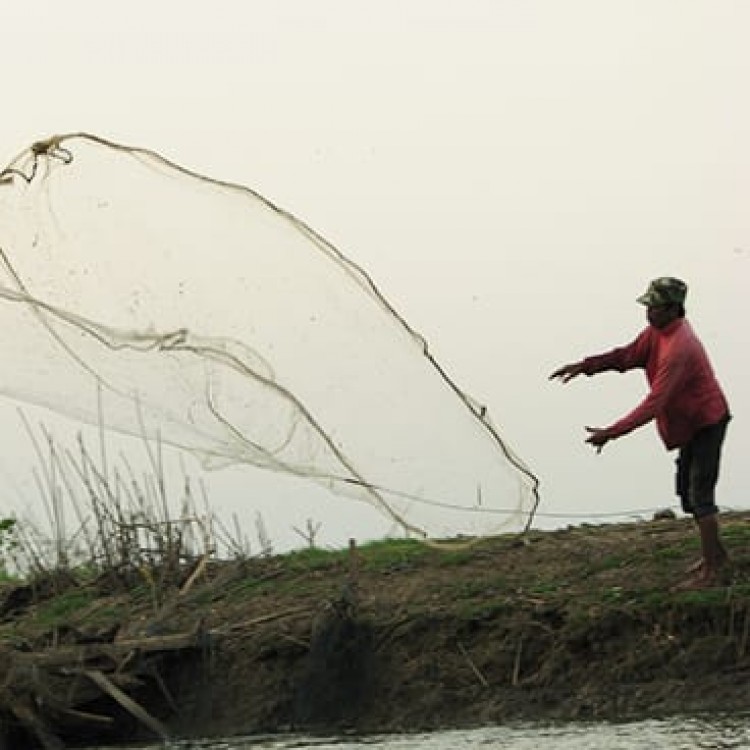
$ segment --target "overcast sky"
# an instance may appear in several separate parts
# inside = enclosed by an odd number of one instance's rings
[[[750,44],[750,4],[742,0],[517,0],[307,0],[195,3],[134,0],[118,11],[107,3],[40,0],[33,3],[5,3],[0,10],[3,109],[0,124],[0,162],[5,163],[36,139],[80,129],[130,145],[147,147],[208,176],[248,185],[303,219],[369,272],[387,298],[430,342],[433,352],[460,386],[486,405],[502,433],[542,480],[539,526],[598,520],[597,514],[645,511],[672,504],[672,456],[663,449],[651,424],[596,455],[584,444],[584,425],[606,426],[634,406],[646,392],[641,373],[576,380],[565,388],[546,379],[557,365],[630,341],[645,323],[644,310],[634,301],[654,275],[679,275],[689,282],[688,314],[710,353],[735,415],[727,440],[719,503],[725,507],[750,508],[750,466],[743,454],[750,441],[749,396],[750,168]],[[323,519],[322,543],[379,533],[379,519],[340,499],[329,508],[300,506],[288,515],[261,507],[271,535],[280,541],[308,517]],[[221,509],[254,513],[252,490],[238,502],[253,473],[212,476]]]

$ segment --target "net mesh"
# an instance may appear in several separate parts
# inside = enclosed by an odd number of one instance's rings
[[[5,357],[0,393],[11,399],[41,405],[87,423],[128,434],[156,438],[197,455],[207,469],[242,463],[311,479],[343,497],[370,503],[409,531],[429,539],[481,536],[528,526],[538,502],[537,479],[504,442],[485,411],[457,387],[433,358],[425,340],[395,311],[365,272],[307,225],[249,188],[206,178],[147,150],[122,146],[88,134],[70,134],[34,144],[0,173],[0,319]]]

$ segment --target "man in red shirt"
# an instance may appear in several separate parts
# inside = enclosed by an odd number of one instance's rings
[[[649,325],[631,344],[559,368],[549,377],[566,383],[581,374],[589,376],[609,370],[623,372],[637,368],[644,368],[651,391],[636,408],[607,428],[586,428],[590,436],[585,440],[599,451],[608,443],[655,419],[659,434],[668,450],[678,449],[676,487],[684,511],[694,516],[700,532],[702,559],[690,571],[696,574],[679,588],[699,588],[715,585],[728,557],[719,537],[718,512],[714,498],[719,469],[721,450],[730,416],[727,402],[702,345],[685,318],[686,283],[676,278],[664,277],[652,280],[647,291],[637,301],[646,306]]]

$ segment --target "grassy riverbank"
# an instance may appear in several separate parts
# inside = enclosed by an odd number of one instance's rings
[[[471,726],[514,719],[629,718],[715,710],[747,710],[750,667],[750,515],[732,514],[723,517],[723,534],[734,563],[730,586],[681,594],[670,590],[698,554],[696,533],[689,520],[663,520],[620,525],[588,526],[488,539],[466,549],[442,551],[411,541],[386,541],[336,553],[311,549],[288,555],[192,566],[172,581],[157,584],[153,576],[134,575],[128,585],[110,576],[69,575],[25,585],[6,583],[0,594],[0,654],[6,677],[0,695],[6,741],[27,734],[43,747],[46,728],[67,745],[95,740],[117,741],[164,731],[173,735],[204,736],[297,729],[381,731]],[[79,683],[91,677],[93,667],[127,696],[83,692]],[[13,682],[31,693],[36,719],[24,721]],[[66,690],[80,698],[48,709]],[[60,653],[87,665],[77,671]],[[58,696],[44,694],[53,682]]]

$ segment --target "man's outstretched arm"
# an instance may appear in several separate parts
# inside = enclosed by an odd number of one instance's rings
[[[549,376],[550,380],[559,379],[562,383],[566,383],[582,374],[589,376],[610,370],[622,372],[639,367],[645,367],[648,356],[651,332],[647,328],[629,345],[617,348],[603,354],[587,357],[579,361],[567,364],[557,369]]]

